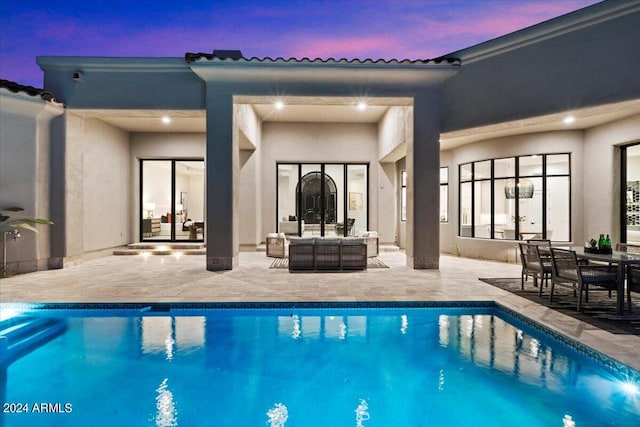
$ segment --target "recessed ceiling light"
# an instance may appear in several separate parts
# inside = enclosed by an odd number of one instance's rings
[[[568,116],[564,118],[563,122],[566,124],[570,124],[576,121],[574,116]]]
[[[163,116],[162,119],[161,119],[164,124],[168,124],[171,123],[171,118],[167,116]]]
[[[363,101],[359,101],[361,102],[358,102],[357,107],[358,110],[363,111],[367,108],[367,103]]]
[[[274,105],[277,110],[282,110],[284,107],[284,103],[281,101],[276,101]]]

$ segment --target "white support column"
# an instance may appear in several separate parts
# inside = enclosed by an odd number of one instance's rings
[[[439,269],[439,134],[440,100],[439,87],[424,90],[417,93],[414,99],[413,124],[413,139],[408,141],[406,161],[407,171],[407,245],[406,249],[407,265],[415,269]]]
[[[233,129],[233,95],[222,87],[209,83],[207,87],[207,135],[206,158],[206,220],[205,224],[206,242],[206,268],[211,271],[230,270],[238,266],[238,232],[236,184],[239,172],[238,149],[234,146]]]

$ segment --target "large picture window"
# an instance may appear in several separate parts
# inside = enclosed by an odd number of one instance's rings
[[[512,240],[547,239],[558,241],[570,241],[570,153],[523,156],[488,160],[463,164],[459,165],[459,236],[466,237]]]

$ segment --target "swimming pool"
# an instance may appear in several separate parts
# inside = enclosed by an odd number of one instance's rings
[[[24,350],[5,360],[6,369],[2,386],[3,420],[5,426],[301,426],[573,426],[640,426],[640,394],[637,389],[638,373],[556,334],[547,335],[517,314],[491,304],[434,307],[430,304],[371,304],[367,306],[300,304],[255,304],[249,307],[220,304],[163,304],[2,306],[3,317],[13,318],[8,335],[22,322],[34,322],[33,334],[50,335],[31,351]]]

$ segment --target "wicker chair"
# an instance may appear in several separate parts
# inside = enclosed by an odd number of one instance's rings
[[[615,268],[605,265],[583,265],[579,264],[575,251],[553,248],[551,248],[552,266],[552,283],[549,297],[549,301],[552,301],[554,289],[556,285],[567,285],[573,288],[574,294],[578,293],[577,311],[582,311],[583,291],[585,296],[585,302],[588,302],[588,296],[589,286],[604,288],[610,292],[617,289],[617,274]]]
[[[548,287],[548,282],[552,272],[552,267],[549,257],[543,258],[540,253],[540,248],[538,245],[525,243],[519,243],[522,268],[521,277],[521,289],[524,290],[524,283],[530,275],[534,280],[534,285],[539,287],[539,296],[542,296],[543,283]],[[538,286],[538,278],[540,278],[540,282]]]

